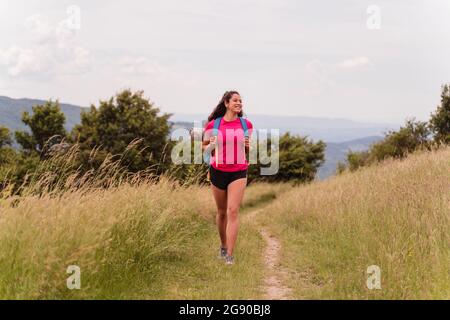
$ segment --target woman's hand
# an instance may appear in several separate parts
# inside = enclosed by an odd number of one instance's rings
[[[217,137],[215,136],[211,136],[210,139],[209,145],[211,149],[214,149],[216,145]]]
[[[245,137],[244,144],[246,149],[247,147],[247,150],[250,146],[250,139],[249,137]]]

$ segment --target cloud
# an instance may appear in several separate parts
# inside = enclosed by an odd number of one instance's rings
[[[0,49],[0,64],[6,67],[7,71],[10,76],[15,77],[21,74],[26,73],[37,73],[41,71],[42,67],[36,56],[36,52],[31,49],[25,49],[14,45],[6,49]]]
[[[11,77],[27,76],[52,77],[64,75],[82,74],[87,72],[91,69],[92,63],[92,57],[89,50],[77,45],[76,40],[77,30],[72,28],[65,20],[53,25],[39,15],[34,15],[26,19],[25,26],[30,32],[32,39],[31,43],[29,47],[22,47],[17,45],[13,45],[5,49],[0,48],[0,67],[3,66]]]
[[[369,58],[365,56],[359,56],[349,59],[345,60],[337,64],[337,67],[345,69],[349,69],[367,66],[371,64],[371,62]]]

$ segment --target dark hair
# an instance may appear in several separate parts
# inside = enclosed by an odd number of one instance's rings
[[[208,120],[209,121],[214,120],[219,117],[223,117],[226,113],[226,109],[225,102],[229,102],[231,98],[234,94],[240,94],[236,91],[229,91],[225,92],[222,98],[211,114],[209,115]],[[242,117],[243,116],[243,112],[241,109],[241,111],[238,115],[238,117]]]

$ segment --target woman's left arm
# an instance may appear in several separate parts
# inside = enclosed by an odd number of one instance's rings
[[[245,152],[248,153],[249,153],[250,145],[250,137],[251,135],[253,130],[253,126],[251,122],[249,120],[247,124],[248,127],[249,137],[246,137],[244,142],[245,148]]]

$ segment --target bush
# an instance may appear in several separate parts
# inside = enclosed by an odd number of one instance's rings
[[[350,150],[347,155],[347,166],[350,171],[354,171],[362,167],[390,158],[403,158],[415,151],[421,149],[431,149],[431,139],[430,141],[431,132],[427,123],[426,122],[416,121],[413,118],[406,121],[404,126],[397,131],[391,131],[386,134],[383,140],[374,144],[366,151],[354,152]],[[344,171],[341,164],[340,172]]]
[[[97,168],[109,154],[116,155],[121,154],[122,163],[131,172],[136,172],[154,166],[161,171],[169,166],[167,156],[170,152],[172,144],[168,139],[170,128],[168,121],[170,114],[158,115],[159,111],[149,100],[143,97],[143,92],[139,91],[134,93],[129,90],[125,90],[106,101],[101,101],[97,109],[93,104],[89,111],[81,113],[81,124],[74,127],[71,136],[71,142],[80,142],[81,161],[88,168]],[[91,152],[96,149],[95,157],[91,157]],[[131,145],[135,145],[135,148],[127,148]],[[91,158],[92,162],[86,161]]]
[[[437,109],[434,114],[431,115],[430,123],[430,127],[434,135],[435,142],[439,143],[450,144],[450,86],[445,84],[442,88],[441,99],[441,105],[437,107]]]
[[[326,146],[324,142],[320,141],[316,143],[306,137],[297,136],[293,136],[288,132],[281,136],[279,142],[279,149],[269,147],[268,154],[269,159],[272,153],[277,153],[279,158],[279,170],[276,175],[260,176],[260,170],[264,165],[259,163],[256,165],[251,165],[251,169],[249,169],[249,175],[252,179],[270,182],[275,182],[292,181],[296,183],[301,183],[311,181],[315,178],[316,173],[318,169],[324,162],[324,151]],[[262,142],[260,148],[266,144]],[[268,145],[271,146],[270,139]]]

